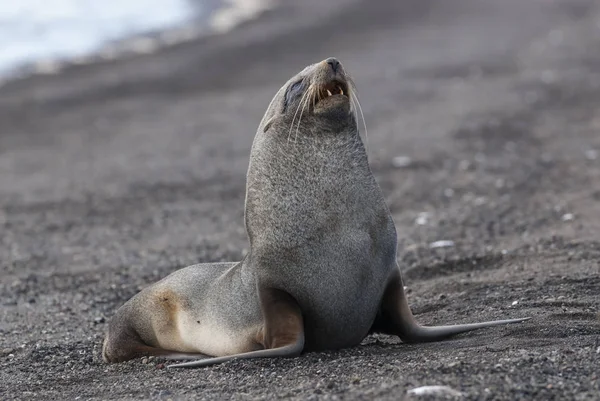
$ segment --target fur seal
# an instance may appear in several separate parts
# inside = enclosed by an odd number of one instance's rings
[[[247,179],[245,222],[251,249],[242,262],[194,265],[177,271],[140,292],[119,309],[110,324],[103,346],[103,359],[109,362],[118,362],[145,355],[156,355],[173,359],[208,358],[170,366],[175,367],[199,367],[239,358],[298,356],[301,352],[336,349],[358,345],[371,331],[398,335],[403,342],[437,341],[460,333],[491,326],[521,322],[526,318],[447,326],[427,327],[418,324],[409,307],[396,257],[397,235],[392,217],[368,164],[367,155],[357,127],[357,99],[354,85],[337,59],[329,58],[307,67],[287,82],[273,98],[260,124],[252,146]]]

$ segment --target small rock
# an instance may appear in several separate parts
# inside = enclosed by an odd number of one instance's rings
[[[424,386],[415,388],[407,391],[407,395],[414,395],[419,396],[423,395],[428,396],[432,396],[439,395],[445,397],[462,397],[462,393],[448,386],[438,385],[432,385],[428,386]]]
[[[105,322],[105,318],[103,317],[97,317],[95,318],[94,319],[94,324],[100,324]]]
[[[161,369],[165,368],[165,364],[163,363],[159,363],[161,364],[157,364],[156,367],[157,369]]]
[[[570,221],[574,219],[574,215],[571,213],[565,213],[567,214],[563,214],[562,218],[561,216],[562,221]]]
[[[427,225],[429,216],[430,215],[426,212],[422,212],[424,213],[419,213],[419,214],[416,220],[415,219],[415,224],[420,225]]]
[[[446,188],[444,191],[444,196],[447,196],[445,197],[449,198],[453,197],[455,191],[451,188]]]
[[[454,241],[448,240],[438,240],[440,241],[436,241],[430,244],[429,247],[433,249],[438,248],[452,247],[455,245]]]
[[[515,301],[513,301],[511,305],[514,306],[518,304],[520,302],[517,300]]]
[[[144,357],[143,359],[142,357],[141,363],[143,364],[147,364],[149,360],[147,359],[149,358]]]
[[[487,201],[486,197],[477,197],[476,199],[475,197],[474,203],[476,206],[480,206],[485,204]]]
[[[0,356],[7,355],[13,354],[11,353],[14,352],[14,349],[10,348],[5,348],[1,350],[0,351]]]
[[[410,157],[406,156],[397,156],[392,159],[392,165],[397,168],[404,168],[409,166],[412,164],[412,160]]]

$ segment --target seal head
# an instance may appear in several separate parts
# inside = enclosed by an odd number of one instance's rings
[[[305,118],[312,121],[306,121],[306,127],[316,122],[319,128],[326,128],[325,125],[339,129],[339,125],[345,120],[356,121],[356,108],[353,106],[357,104],[356,92],[354,84],[338,60],[332,57],[308,66],[289,80],[277,93],[272,100],[259,126],[259,131],[266,132],[270,130],[274,124],[289,126],[288,135],[299,130],[300,125]],[[272,130],[282,133],[286,130]],[[321,121],[316,121],[317,117]]]

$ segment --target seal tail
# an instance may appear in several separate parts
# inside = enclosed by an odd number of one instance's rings
[[[398,268],[391,278],[384,293],[381,306],[380,315],[374,326],[374,331],[378,331],[399,336],[403,342],[411,343],[439,341],[458,334],[489,327],[522,322],[530,319],[529,317],[524,318],[490,321],[477,323],[427,327],[419,324],[414,317],[408,303],[400,273]]]

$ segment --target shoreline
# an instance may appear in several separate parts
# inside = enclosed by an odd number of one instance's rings
[[[37,76],[56,75],[74,67],[114,62],[138,56],[150,55],[167,49],[171,47],[181,45],[204,38],[224,34],[243,24],[259,18],[263,12],[267,12],[277,7],[278,0],[254,0],[247,2],[240,0],[217,0],[206,2],[202,15],[192,15],[190,19],[170,28],[164,28],[152,29],[142,33],[127,35],[119,39],[106,41],[99,44],[95,50],[84,54],[65,57],[47,58],[41,57],[35,60],[14,65],[5,69],[0,75],[0,89],[9,82]]]

